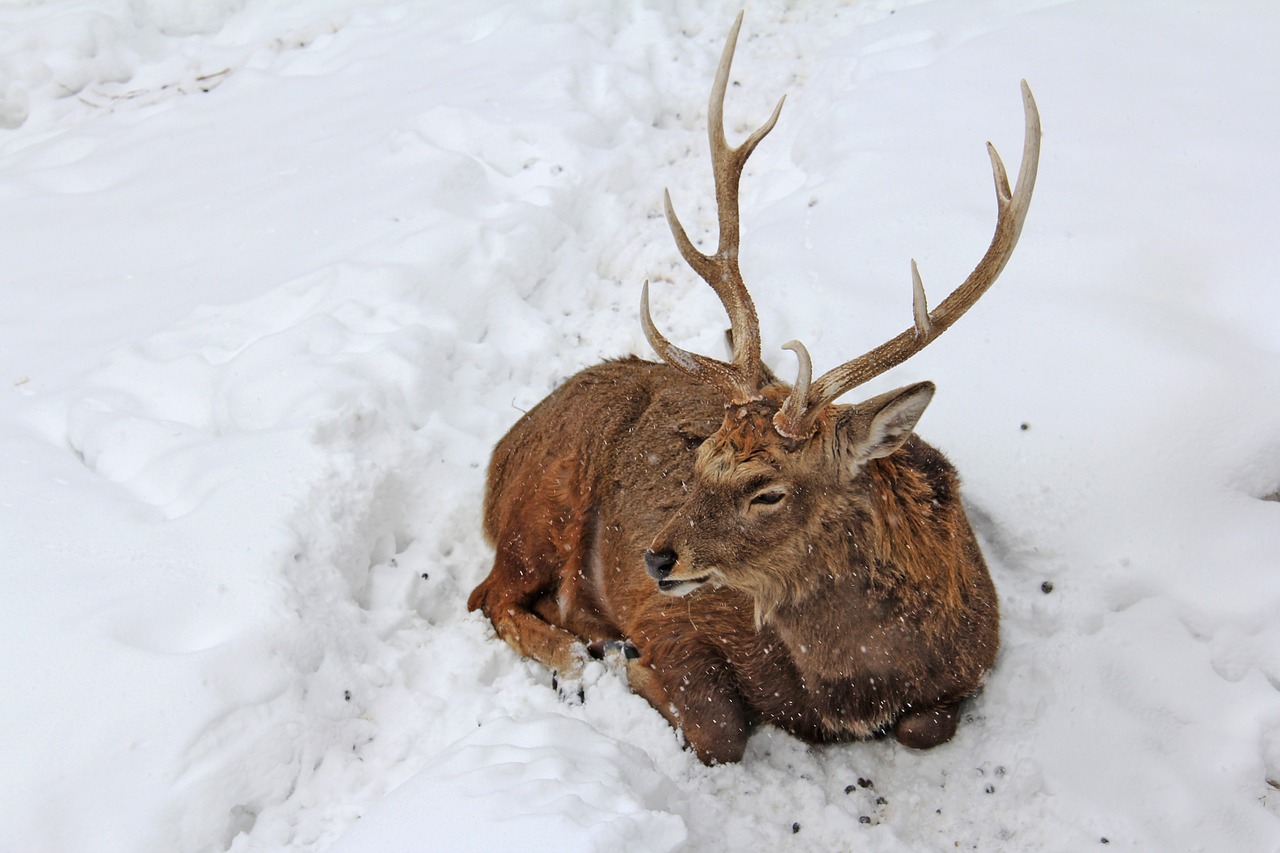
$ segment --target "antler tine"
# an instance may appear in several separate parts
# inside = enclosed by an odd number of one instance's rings
[[[773,419],[775,427],[782,436],[794,439],[804,438],[804,434],[795,434],[790,431],[791,425],[799,425],[803,423],[804,407],[808,397],[812,376],[812,362],[806,347],[798,340],[793,340],[783,345],[783,349],[789,350],[796,354],[798,362],[797,380],[790,395],[786,399]]]
[[[666,363],[696,379],[716,386],[723,390],[727,397],[736,404],[744,403],[757,397],[757,389],[744,384],[742,374],[734,366],[715,359],[685,350],[671,343],[658,330],[652,319],[649,306],[649,284],[646,279],[642,288],[641,311],[641,325],[647,339],[651,346]]]
[[[762,370],[758,319],[753,302],[743,282],[738,262],[740,233],[739,212],[739,183],[744,164],[759,142],[772,130],[779,116],[785,97],[779,101],[770,118],[736,148],[729,147],[725,134],[723,112],[730,70],[743,17],[740,11],[727,38],[712,88],[708,109],[708,130],[719,220],[719,241],[715,254],[707,255],[695,247],[675,214],[669,192],[664,191],[664,205],[667,220],[682,257],[715,291],[729,315],[733,339],[732,371],[735,376],[730,396],[732,402],[739,403],[757,398]],[[726,375],[718,369],[714,375]]]
[[[941,335],[973,305],[993,284],[1008,262],[1017,243],[1027,214],[1036,179],[1041,137],[1040,119],[1034,98],[1024,79],[1021,84],[1025,118],[1024,148],[1016,187],[1011,193],[1005,168],[994,147],[988,143],[997,197],[998,216],[991,244],[971,274],[931,312],[927,310],[922,283],[913,261],[913,297],[915,320],[913,326],[867,353],[826,373],[811,385],[803,408],[787,400],[785,410],[794,414],[784,417],[788,434],[806,434],[811,431],[818,412],[841,395],[905,361]]]

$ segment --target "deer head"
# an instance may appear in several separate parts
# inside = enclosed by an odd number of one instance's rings
[[[1011,191],[1003,162],[988,143],[997,197],[997,219],[992,242],[972,273],[933,310],[929,310],[917,266],[912,262],[914,324],[899,335],[813,380],[809,353],[798,340],[786,344],[800,362],[794,385],[776,381],[761,359],[758,317],[739,270],[739,182],[746,159],[774,126],[782,108],[781,99],[770,118],[735,149],[728,145],[723,126],[723,103],[742,17],[740,13],[726,41],[709,102],[709,133],[719,221],[719,244],[711,255],[697,250],[674,213],[669,192],[664,195],[667,219],[682,257],[719,296],[731,320],[732,356],[728,362],[683,350],[664,338],[650,316],[647,281],[641,293],[641,322],[649,343],[668,365],[721,391],[727,407],[723,425],[698,448],[694,477],[686,502],[659,531],[645,555],[646,569],[664,593],[684,596],[705,584],[728,585],[749,594],[757,601],[757,617],[813,588],[796,568],[841,563],[812,553],[814,547],[859,547],[831,528],[877,513],[877,491],[867,470],[870,461],[890,456],[907,441],[935,391],[932,382],[916,383],[853,405],[836,405],[838,397],[910,358],[942,334],[986,292],[1006,265],[1019,238],[1035,183],[1040,141],[1039,115],[1029,88],[1022,82],[1025,123],[1024,149],[1016,187]]]

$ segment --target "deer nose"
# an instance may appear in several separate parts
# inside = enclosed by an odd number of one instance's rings
[[[644,559],[648,575],[657,580],[666,579],[671,573],[678,559],[677,555],[670,547],[658,550],[647,549],[644,553]]]

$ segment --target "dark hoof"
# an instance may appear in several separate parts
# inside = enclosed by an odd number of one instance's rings
[[[609,641],[598,641],[588,644],[587,649],[590,656],[594,659],[601,660],[613,654],[620,654],[627,660],[639,659],[640,653],[637,647],[625,640],[611,640]]]
[[[584,686],[579,680],[561,680],[554,670],[552,676],[552,689],[556,691],[560,700],[569,705],[582,705],[585,700]]]

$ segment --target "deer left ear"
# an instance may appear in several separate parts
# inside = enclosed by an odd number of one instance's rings
[[[855,464],[890,455],[908,439],[935,392],[934,383],[926,381],[892,391],[847,408],[839,417],[837,428],[843,453]]]

